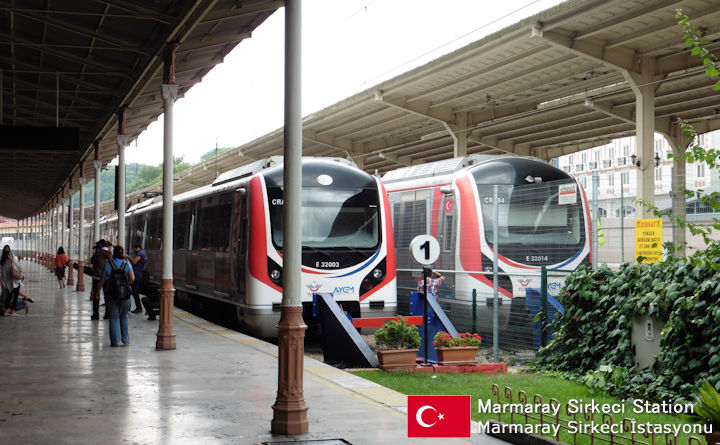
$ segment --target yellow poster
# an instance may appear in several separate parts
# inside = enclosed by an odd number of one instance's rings
[[[662,252],[663,234],[662,219],[657,218],[651,219],[637,219],[635,225],[635,258],[642,256],[643,260],[642,263],[653,263],[662,261]]]

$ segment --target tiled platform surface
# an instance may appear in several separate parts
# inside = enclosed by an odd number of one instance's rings
[[[87,292],[76,292],[74,285],[60,290],[52,273],[34,263],[22,261],[26,279],[25,292],[35,299],[27,315],[22,311],[14,317],[0,317],[0,444],[240,444],[297,442],[342,439],[354,445],[419,443],[458,444],[502,444],[499,440],[479,435],[466,439],[408,439],[406,431],[406,396],[309,358],[305,360],[304,391],[308,407],[309,433],[298,436],[279,436],[269,433],[277,387],[277,350],[276,346],[210,323],[181,310],[175,309],[176,351],[159,351],[155,349],[158,322],[148,321],[142,314],[130,314],[131,346],[110,348],[106,321],[90,321],[89,277],[85,276]]]

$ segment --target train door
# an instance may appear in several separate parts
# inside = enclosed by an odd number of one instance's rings
[[[219,196],[215,195],[201,198],[197,203],[197,214],[195,232],[195,240],[194,248],[192,252],[192,269],[194,284],[199,287],[203,294],[212,294],[215,289],[215,252],[217,249],[215,242],[222,223],[218,218],[217,212],[219,208],[218,204]]]
[[[231,245],[232,220],[233,192],[228,192],[216,197],[217,201],[211,212],[211,218],[214,222],[214,229],[211,234],[210,242],[214,253],[214,268],[215,288],[214,292],[217,297],[226,298],[230,298],[231,289],[233,288],[233,279],[231,271],[231,260],[230,249]]]
[[[236,195],[236,205],[238,209],[238,213],[236,214],[237,228],[235,243],[235,262],[235,279],[237,284],[237,288],[241,301],[245,302],[246,289],[246,258],[248,246],[248,228],[249,226],[247,208],[247,196],[246,189],[241,189]]]
[[[173,274],[176,279],[180,279],[187,282],[188,278],[188,273],[189,253],[192,244],[189,240],[191,236],[190,228],[192,215],[190,203],[182,203],[175,206],[174,227],[173,233],[174,237],[173,246],[173,261],[174,269]]]
[[[441,200],[441,204],[438,217],[438,239],[441,248],[438,263],[439,269],[451,270],[455,270],[455,256],[457,215],[455,205],[454,197],[450,194],[444,194]],[[448,288],[452,289],[454,286],[454,274],[445,273],[445,283]]]
[[[196,202],[188,203],[189,211],[188,245],[186,259],[186,287],[193,289],[198,289],[196,278],[197,273],[194,269],[195,257],[197,253],[196,250],[197,214],[197,209]]]

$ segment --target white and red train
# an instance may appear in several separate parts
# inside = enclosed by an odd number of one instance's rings
[[[259,337],[276,337],[282,296],[282,237],[283,179],[282,157],[274,157],[232,170],[221,175],[210,185],[174,197],[174,238],[173,242],[174,284],[179,298],[210,298],[235,305],[238,320],[248,331]],[[395,254],[387,195],[380,180],[361,171],[342,159],[302,158],[302,218],[297,223],[302,225],[302,301],[305,317],[309,321],[312,311],[312,293],[331,293],[350,316],[395,316],[397,311]],[[151,281],[159,281],[161,268],[162,232],[162,202],[157,198],[133,206],[127,211],[125,247],[141,244],[149,257],[148,266]],[[101,236],[114,241],[117,234],[117,217],[101,222]],[[92,226],[85,232],[92,233]]]
[[[587,201],[580,184],[568,174],[540,160],[524,157],[478,155],[446,160],[399,169],[386,174],[381,181],[340,159],[303,158],[302,222],[302,270],[304,314],[309,322],[312,309],[311,293],[331,293],[351,316],[394,316],[397,312],[397,285],[404,296],[416,287],[408,250],[409,241],[418,234],[433,234],[441,243],[441,255],[434,268],[450,271],[440,301],[459,329],[469,329],[471,294],[474,288],[479,300],[478,325],[490,327],[492,310],[485,303],[493,293],[493,186],[498,184],[498,247],[501,326],[506,326],[513,307],[525,309],[528,289],[540,289],[539,267],[545,266],[552,271],[571,271],[590,260],[591,226]],[[252,333],[261,337],[275,337],[282,292],[282,158],[271,158],[222,174],[210,185],[174,197],[174,283],[179,298],[210,298],[235,305],[238,320]],[[161,277],[162,213],[160,197],[135,205],[128,210],[126,248],[141,243],[149,257],[148,268],[152,282]],[[101,237],[112,240],[117,238],[117,217],[101,220]],[[90,226],[86,231],[86,246],[92,246]],[[561,286],[550,278],[549,288]]]
[[[431,234],[440,242],[441,254],[433,268],[455,272],[445,274],[446,282],[439,299],[458,329],[470,329],[472,290],[476,290],[478,305],[478,330],[489,330],[492,326],[494,186],[498,185],[498,256],[500,311],[500,328],[506,327],[511,311],[516,310],[527,313],[526,300],[529,288],[539,292],[541,265],[552,271],[571,271],[590,260],[591,221],[587,200],[580,184],[565,172],[539,159],[527,157],[476,155],[408,167],[389,172],[383,178],[391,203],[398,267],[398,293],[403,295],[414,289],[417,276],[406,271],[419,268],[409,259],[408,244],[418,234]],[[547,285],[551,291],[562,285],[550,275]]]

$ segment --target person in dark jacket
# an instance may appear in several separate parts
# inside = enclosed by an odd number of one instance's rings
[[[91,290],[92,312],[91,320],[98,320],[99,316],[100,294],[101,288],[99,284],[104,272],[106,264],[109,258],[109,254],[107,250],[107,245],[104,239],[100,239],[94,247],[94,252],[91,258],[92,270],[92,286]]]

